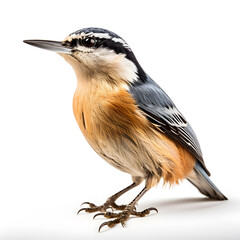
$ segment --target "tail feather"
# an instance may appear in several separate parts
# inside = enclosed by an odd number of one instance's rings
[[[210,179],[206,172],[204,170],[200,163],[197,161],[196,160],[196,164],[193,170],[190,174],[187,179],[203,194],[209,197],[210,198],[218,200],[228,200],[226,196],[224,196],[221,192],[216,186]]]

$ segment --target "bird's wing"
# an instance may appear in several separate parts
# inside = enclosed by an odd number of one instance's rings
[[[158,127],[160,131],[164,133],[170,138],[176,141],[180,144],[196,157],[202,165],[206,172],[210,175],[204,163],[200,146],[196,136],[193,130],[189,124],[181,113],[176,107],[173,102],[165,92],[148,76],[146,82],[137,83],[130,87],[129,91],[135,100],[139,108],[145,113],[147,118],[154,124]]]

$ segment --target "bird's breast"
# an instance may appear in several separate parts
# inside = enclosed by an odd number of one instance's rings
[[[99,86],[88,88],[81,88],[81,85],[76,89],[73,101],[73,111],[77,122],[83,134],[88,142],[97,153],[111,164],[121,170],[129,173],[135,176],[143,176],[143,169],[141,163],[133,159],[137,154],[139,143],[136,137],[136,129],[144,129],[143,124],[147,124],[146,118],[141,115],[134,101],[124,87],[119,87],[110,89],[105,87],[103,88]]]
[[[126,89],[120,87],[112,88],[100,85],[94,86],[79,85],[76,90],[73,101],[73,109],[76,120],[83,134],[88,142],[98,154],[112,165],[121,170],[127,172],[133,176],[145,178],[149,178],[149,186],[156,184],[162,176],[168,182],[173,183],[184,177],[193,168],[194,162],[194,158],[187,151],[160,132],[152,125],[138,108],[134,100]]]

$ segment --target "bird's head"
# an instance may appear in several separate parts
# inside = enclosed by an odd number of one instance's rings
[[[75,71],[78,78],[85,77],[92,79],[96,78],[96,76],[104,76],[109,81],[116,81],[117,78],[130,84],[139,80],[144,74],[144,72],[135,57],[131,49],[123,39],[113,32],[99,28],[84,28],[70,34],[62,42],[43,40],[25,40],[24,42],[37,47],[57,52],[67,60],[71,64]]]

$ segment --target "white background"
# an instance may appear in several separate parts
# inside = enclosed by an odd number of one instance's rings
[[[103,1],[92,0],[86,1],[23,1],[2,1],[0,8],[0,45],[1,49],[0,58],[1,63],[0,78],[0,216],[0,240],[65,240],[88,239],[173,239],[240,239],[239,225],[240,221],[239,159],[240,113],[239,109],[240,55],[240,1],[234,1]],[[124,38],[133,49],[140,63],[148,74],[159,83],[170,96],[191,124],[199,139],[207,166],[212,174],[212,179],[221,190],[231,200],[223,202],[208,201],[187,181],[170,189],[159,184],[157,188],[151,189],[139,202],[139,209],[154,206],[160,211],[142,219],[130,218],[125,229],[120,226],[110,229],[104,228],[101,234],[97,233],[98,226],[105,220],[100,217],[92,221],[92,214],[75,215],[83,201],[91,201],[97,204],[103,203],[107,197],[131,183],[131,177],[115,169],[102,160],[87,144],[76,123],[72,111],[72,98],[76,85],[75,75],[70,66],[57,54],[32,47],[23,43],[23,39],[38,39],[63,40],[65,36],[78,29],[91,26],[106,28],[115,32]],[[118,203],[128,203],[141,190],[142,186],[120,199]]]

